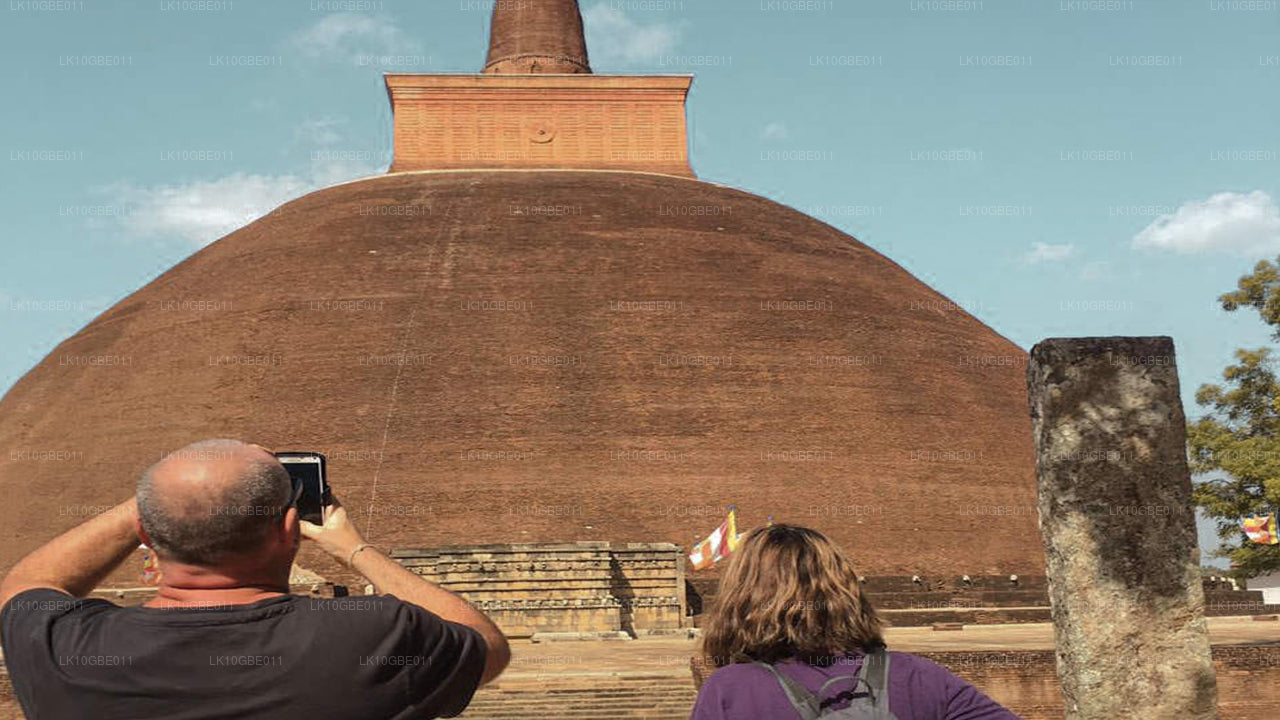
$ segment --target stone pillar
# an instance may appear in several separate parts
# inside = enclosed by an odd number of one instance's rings
[[[1209,648],[1182,409],[1172,341],[1169,337],[1048,339],[1033,347],[1028,371],[1029,397],[1037,459],[1040,527],[1045,548],[1057,660],[1068,720],[1169,719],[1189,720],[1216,717],[1216,679]]]

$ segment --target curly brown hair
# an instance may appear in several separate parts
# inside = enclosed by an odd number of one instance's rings
[[[884,646],[882,621],[862,593],[854,566],[842,550],[817,530],[785,524],[760,527],[750,532],[730,558],[703,632],[702,653],[710,664],[719,668],[732,663],[760,661],[771,663],[790,657],[816,665],[829,664],[853,650],[870,651]]]

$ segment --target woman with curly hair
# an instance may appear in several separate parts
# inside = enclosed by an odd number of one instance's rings
[[[703,633],[701,663],[716,669],[700,689],[691,720],[811,720],[818,717],[877,718],[903,720],[1019,720],[1016,716],[966,682],[933,662],[904,653],[886,651],[880,618],[861,592],[856,571],[843,551],[818,531],[792,525],[772,525],[751,531],[730,559]]]

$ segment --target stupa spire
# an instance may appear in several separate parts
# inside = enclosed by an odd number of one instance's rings
[[[583,31],[582,19],[577,0],[495,0],[492,17],[490,45],[487,60],[482,72],[486,74],[591,74]]]

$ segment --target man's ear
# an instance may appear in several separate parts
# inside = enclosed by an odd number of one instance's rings
[[[285,537],[291,544],[296,545],[300,540],[301,535],[300,526],[300,521],[296,507],[289,507],[285,512],[282,525]]]

